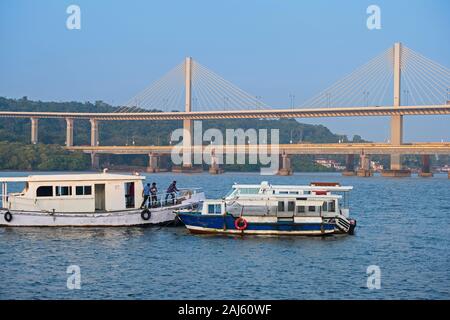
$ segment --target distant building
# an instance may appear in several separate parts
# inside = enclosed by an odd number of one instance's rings
[[[383,165],[381,164],[377,161],[371,161],[370,164],[371,169],[375,171],[380,171],[384,169]]]
[[[345,166],[341,165],[340,163],[333,159],[317,159],[314,161],[318,164],[327,168],[338,170],[345,170]]]

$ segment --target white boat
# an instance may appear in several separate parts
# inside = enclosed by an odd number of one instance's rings
[[[222,199],[204,201],[201,209],[182,209],[177,212],[180,219],[192,233],[202,233],[270,235],[320,235],[344,233],[353,234],[357,222],[349,217],[348,192],[353,188],[349,186],[341,186],[337,183],[326,183],[320,182],[312,183],[308,186],[284,185],[272,185],[267,182],[263,182],[258,185],[247,185],[235,184],[229,195]]]
[[[0,226],[80,226],[84,227],[99,226],[132,226],[158,224],[163,224],[175,221],[176,215],[173,211],[179,209],[197,207],[204,199],[204,193],[199,189],[181,189],[175,196],[174,201],[165,201],[165,194],[157,194],[158,200],[149,208],[140,209],[143,198],[143,181],[146,177],[136,174],[131,175],[116,174],[104,173],[88,174],[34,175],[26,177],[12,177],[0,178],[0,182],[2,186],[1,195],[2,205],[0,211]],[[26,183],[22,192],[7,194],[8,183]]]

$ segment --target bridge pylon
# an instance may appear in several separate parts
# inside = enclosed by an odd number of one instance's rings
[[[394,80],[393,84],[394,90],[393,95],[394,99],[393,104],[394,107],[401,107],[401,87],[402,59],[402,43],[395,43],[393,49],[393,76]],[[392,177],[403,177],[410,176],[411,174],[410,170],[402,170],[402,162],[401,155],[393,152],[390,156],[390,170],[383,170],[381,175]],[[391,144],[397,146],[401,145],[403,142],[403,115],[391,115]]]
[[[193,167],[192,158],[193,127],[193,123],[192,119],[183,119],[183,148],[182,165],[181,169],[189,171]],[[186,57],[184,66],[185,70],[185,112],[192,112],[192,57]]]
[[[38,118],[34,117],[32,117],[31,120],[31,143],[33,144],[37,144],[38,142]]]

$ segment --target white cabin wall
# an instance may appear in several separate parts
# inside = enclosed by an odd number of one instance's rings
[[[37,209],[44,210],[59,212],[94,212],[94,197],[90,196],[86,196],[89,198],[79,198],[71,196],[62,196],[64,197],[42,198],[37,200],[36,203]]]
[[[35,211],[76,212],[95,212],[95,184],[105,184],[105,209],[109,211],[122,210],[126,209],[125,186],[125,182],[134,182],[135,186],[135,208],[139,208],[143,198],[142,194],[143,186],[142,179],[130,180],[106,180],[84,181],[51,181],[47,182],[43,181],[35,182],[32,181],[28,183],[28,188],[24,194],[10,195],[8,205],[10,209],[15,210]],[[53,190],[53,197],[36,197],[36,191],[39,186],[52,186]],[[55,196],[55,186],[68,186],[72,187],[72,195],[66,196]],[[91,186],[92,195],[76,195],[76,186]]]
[[[95,210],[94,195],[75,196],[75,186],[81,186],[79,185],[88,186],[92,184],[88,183],[84,183],[82,184],[73,182],[49,183],[33,183],[29,183],[29,187],[24,196],[15,197],[13,196],[10,197],[10,208],[18,210],[42,211],[71,212],[94,212]],[[68,196],[38,197],[36,197],[36,191],[39,186],[52,186],[54,193],[56,186],[72,186],[72,195]]]

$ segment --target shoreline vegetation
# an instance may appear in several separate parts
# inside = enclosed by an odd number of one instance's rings
[[[39,143],[35,145],[30,144],[31,123],[29,119],[13,118],[0,118],[0,170],[34,170],[45,171],[64,170],[77,171],[91,169],[90,155],[79,152],[70,152],[64,149],[66,134],[66,124],[64,119],[40,119],[38,133]],[[356,135],[350,140],[346,135],[332,133],[328,128],[322,125],[305,124],[293,119],[260,120],[256,119],[234,119],[230,120],[214,120],[202,121],[203,129],[216,128],[224,133],[226,129],[240,128],[244,130],[251,129],[279,129],[279,143],[294,143],[305,142],[316,143],[365,142],[360,136]],[[107,123],[99,122],[100,145],[169,145],[170,136],[173,130],[183,127],[181,121],[114,121]],[[25,97],[18,99],[11,99],[0,96],[0,111],[42,111],[79,112],[113,112],[119,109],[100,101],[92,102],[54,102],[32,101]],[[100,155],[100,167],[106,167],[111,168],[124,166],[146,168],[149,159],[146,155]],[[294,172],[328,172],[337,171],[333,168],[327,168],[314,162],[317,157],[312,155],[291,156],[291,164]],[[90,125],[88,120],[75,120],[74,125],[74,145],[90,145]],[[260,165],[223,165],[224,171],[243,172],[250,172],[259,171]],[[344,165],[346,157],[341,155],[330,156],[324,155],[319,158],[334,159]],[[389,156],[374,156],[373,159],[379,161],[385,166],[389,166]],[[419,159],[413,156],[406,158],[405,165],[414,166],[419,163]],[[166,157],[162,157],[161,167],[170,170],[172,161]],[[147,111],[160,112],[160,110],[148,110]]]
[[[65,150],[62,146],[56,145],[37,144],[35,145],[18,142],[10,142],[0,141],[0,170],[42,171],[54,171],[63,170],[78,171],[90,168],[90,159],[89,155],[78,152],[72,152]]]

